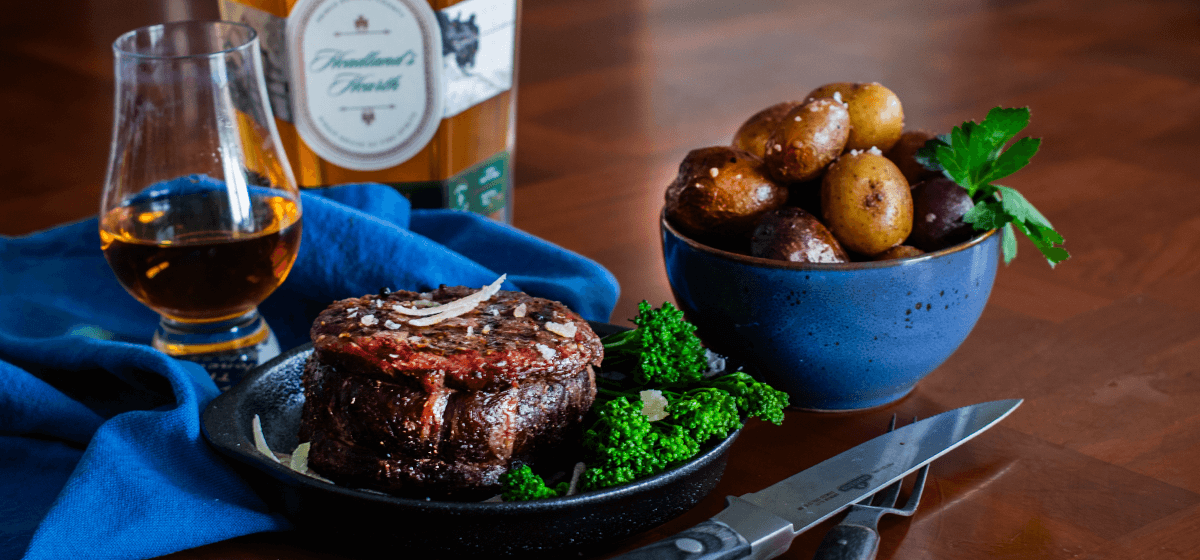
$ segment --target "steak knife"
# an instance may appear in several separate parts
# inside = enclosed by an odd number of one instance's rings
[[[977,404],[945,412],[886,433],[760,491],[727,499],[727,507],[713,518],[671,537],[621,555],[613,560],[728,560],[743,559],[764,560],[778,556],[788,549],[794,537],[880,489],[899,480],[995,425],[1022,403],[1022,398]]]

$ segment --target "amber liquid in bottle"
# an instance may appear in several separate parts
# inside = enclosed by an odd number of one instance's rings
[[[323,159],[304,142],[293,123],[277,118],[278,131],[301,188],[316,188],[356,182],[376,182],[391,185],[409,197],[415,207],[442,207],[447,205],[446,183],[467,170],[501,154],[507,154],[511,158],[514,146],[516,113],[515,94],[518,39],[514,44],[513,87],[473,106],[458,114],[442,120],[433,139],[418,153],[399,165],[381,170],[363,171],[344,168]],[[292,11],[297,0],[218,0],[222,2],[236,2],[284,18]],[[504,207],[486,214],[497,221],[511,222],[512,203],[511,169],[508,173]],[[457,4],[464,0],[427,0],[435,12]],[[521,2],[517,0],[515,36],[519,38],[519,18]],[[431,186],[435,181],[443,184]]]
[[[285,280],[295,260],[301,236],[300,209],[294,200],[262,191],[251,191],[249,217],[241,222],[254,225],[251,232],[218,230],[216,217],[230,212],[228,198],[221,193],[193,193],[135,203],[115,208],[102,218],[100,231],[103,252],[121,284],[143,304],[174,320],[190,323],[206,323],[234,318],[251,311]]]

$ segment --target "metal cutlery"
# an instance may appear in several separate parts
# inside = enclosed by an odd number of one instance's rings
[[[763,560],[776,557],[787,550],[795,536],[880,490],[893,484],[998,423],[1022,403],[1021,398],[977,404],[942,413],[884,434],[758,492],[727,498],[727,508],[714,517],[676,535],[619,556],[622,560],[732,560],[745,558]]]
[[[850,506],[848,513],[844,520],[829,531],[817,550],[813,560],[872,560],[876,557],[880,540],[878,529],[878,521],[886,514],[909,516],[913,515],[920,501],[929,467],[928,462],[917,471],[913,487],[903,507],[895,508],[901,489],[902,480],[895,482],[877,493]],[[889,433],[895,429],[896,418],[894,414],[888,429]]]

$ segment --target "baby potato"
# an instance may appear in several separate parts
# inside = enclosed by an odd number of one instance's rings
[[[844,105],[833,100],[821,98],[805,103],[789,110],[768,140],[764,161],[772,176],[780,182],[799,182],[814,179],[843,151],[850,129],[849,113]]]
[[[681,163],[677,176],[667,189],[665,195],[665,211],[668,219],[683,232],[699,240],[718,240],[723,245],[745,243],[758,220],[763,214],[783,205],[787,197],[787,190],[768,178],[762,161],[748,152],[725,146],[716,146],[689,151]]]
[[[926,251],[936,251],[962,242],[971,238],[975,231],[972,225],[962,221],[963,215],[974,207],[974,203],[964,188],[948,178],[942,177],[920,183],[912,188],[914,214],[913,219],[913,229],[907,243]]]
[[[765,149],[770,136],[791,109],[801,104],[801,101],[787,101],[770,106],[756,113],[741,125],[735,134],[732,143],[733,147],[746,151],[760,158],[765,157]]]
[[[869,256],[878,254],[903,242],[909,235],[913,226],[913,204],[908,183],[895,165],[876,150],[868,152],[853,151],[842,156],[828,168],[823,179],[821,192],[822,212],[826,225],[846,249]]]
[[[901,104],[895,93],[878,83],[857,83],[839,82],[821,86],[809,94],[808,99],[831,98],[836,92],[841,100],[849,106],[851,131],[845,150],[864,150],[875,147],[885,152],[891,149],[899,139],[903,131],[904,117]]]
[[[903,132],[898,142],[885,154],[901,171],[910,185],[914,187],[920,182],[942,176],[941,172],[929,170],[915,160],[915,153],[929,141],[937,136],[931,132],[920,130]]]
[[[753,232],[751,244],[751,256],[794,262],[827,263],[849,262],[849,258],[835,237],[814,216],[800,208],[786,206],[765,214]]]
[[[914,257],[925,253],[919,249],[908,245],[899,245],[871,257],[871,261],[878,261]]]

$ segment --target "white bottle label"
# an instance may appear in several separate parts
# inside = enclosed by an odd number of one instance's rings
[[[318,155],[336,165],[357,170],[376,170],[391,167],[406,161],[426,146],[437,130],[443,114],[443,43],[437,17],[425,0],[299,0],[289,15],[287,25],[293,99],[293,118],[303,140]]]
[[[438,12],[442,30],[444,49],[445,103],[444,118],[454,116],[486,100],[512,88],[514,76],[516,12],[516,0],[465,0]]]

